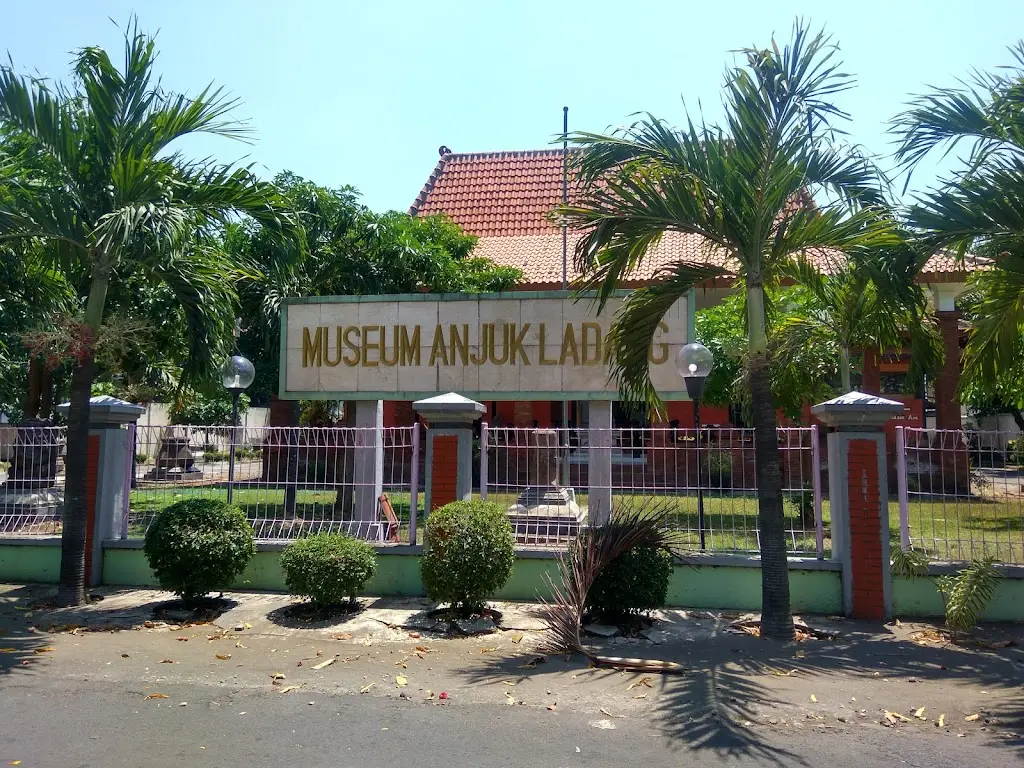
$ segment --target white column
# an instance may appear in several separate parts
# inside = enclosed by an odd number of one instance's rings
[[[612,499],[612,402],[605,400],[592,400],[589,404],[588,449],[588,521],[590,525],[598,525],[610,520]]]
[[[356,446],[354,452],[354,520],[365,523],[377,521],[377,507],[378,499],[383,490],[383,400],[356,401],[355,408]],[[365,526],[359,526],[358,535],[365,536],[367,532]]]

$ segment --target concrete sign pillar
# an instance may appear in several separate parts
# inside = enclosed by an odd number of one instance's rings
[[[383,489],[383,400],[361,400],[355,402],[355,446],[353,459],[354,517],[357,526],[356,535],[363,536],[370,527],[364,524],[378,522],[377,504]]]
[[[483,404],[454,393],[450,393],[413,402],[413,408],[427,423],[425,466],[425,507],[428,516],[433,510],[457,500],[470,500],[472,493],[472,453],[473,423],[484,415],[486,409]]]
[[[880,621],[892,616],[892,595],[890,564],[886,446],[883,426],[892,416],[903,413],[903,403],[854,391],[813,407],[810,411],[831,428],[828,439],[830,507],[833,558],[842,561],[843,604],[846,615],[865,620]]]
[[[612,402],[607,400],[594,400],[589,402],[588,458],[588,524],[592,526],[601,525],[610,521],[612,502]]]
[[[110,396],[90,398],[90,428],[87,449],[86,507],[87,511],[86,556],[85,572],[87,586],[95,586],[102,583],[103,541],[127,537],[127,520],[124,513],[127,508],[127,495],[130,491],[131,456],[134,448],[127,425],[136,423],[146,409]],[[66,416],[70,404],[65,403],[58,406],[57,411]]]

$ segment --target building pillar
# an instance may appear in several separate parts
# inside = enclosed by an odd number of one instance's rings
[[[589,404],[588,449],[588,525],[599,525],[610,521],[612,508],[612,402],[607,400],[592,400]]]
[[[472,456],[473,424],[485,414],[486,406],[454,392],[414,402],[412,407],[427,422],[425,466],[425,507],[427,515],[448,503],[458,500],[469,500],[472,496]]]
[[[126,514],[131,481],[133,441],[128,425],[134,425],[144,412],[145,408],[108,396],[90,398],[89,422],[90,428],[87,446],[86,479],[86,511],[87,519],[85,575],[87,587],[102,584],[103,542],[128,537]],[[69,403],[63,403],[56,408],[64,415],[68,413]]]
[[[354,425],[356,429],[353,457],[354,517],[357,526],[356,535],[365,535],[370,529],[370,523],[379,522],[378,511],[378,500],[383,490],[383,400],[361,400],[355,402]]]
[[[962,428],[961,411],[958,393],[961,365],[961,358],[959,325],[960,313],[956,311],[937,311],[937,319],[945,356],[943,365],[938,374],[935,383],[936,427],[941,430],[958,430]]]
[[[828,437],[830,508],[833,558],[842,562],[843,605],[845,614],[859,619],[881,621],[891,616],[892,604],[889,540],[887,466],[883,426],[891,417],[903,412],[903,403],[854,391],[812,407],[812,413],[831,428]]]

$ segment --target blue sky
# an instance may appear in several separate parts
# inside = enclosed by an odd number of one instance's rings
[[[642,110],[678,123],[684,115],[682,99],[712,120],[720,115],[719,92],[723,70],[737,47],[787,37],[797,14],[830,31],[841,47],[846,70],[857,76],[858,86],[839,101],[852,115],[851,138],[877,154],[891,151],[885,123],[925,84],[948,84],[974,67],[989,69],[1010,61],[1006,48],[1024,33],[1024,4],[1017,0],[911,2],[906,0],[812,3],[753,0],[724,2],[592,0],[588,2],[379,2],[178,0],[162,3],[53,0],[7,6],[0,40],[18,67],[63,78],[73,48],[95,44],[118,50],[121,35],[110,19],[123,26],[135,11],[144,30],[159,32],[160,66],[167,87],[194,92],[212,79],[242,100],[237,114],[251,119],[258,140],[252,147],[221,139],[202,139],[187,147],[191,152],[253,163],[266,177],[286,168],[327,186],[353,184],[373,209],[408,207],[436,162],[439,144],[463,152],[544,147],[561,129],[561,106],[570,106],[570,129],[603,130]],[[915,177],[914,188],[931,184],[937,171],[930,165]]]

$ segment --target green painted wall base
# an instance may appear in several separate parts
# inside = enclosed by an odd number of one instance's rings
[[[669,606],[744,611],[759,611],[761,598],[760,569],[755,567],[718,565],[695,567],[681,565],[676,567],[669,590],[668,601]],[[841,611],[841,584],[839,571],[793,569],[790,574],[793,609],[799,612],[830,614]],[[420,596],[424,594],[420,573],[420,556],[415,552],[396,554],[378,553],[378,571],[366,589],[367,594],[382,595]],[[547,577],[557,578],[558,561],[551,557],[519,556],[509,583],[496,595],[496,599],[533,601],[539,597],[550,598]],[[104,580],[106,584],[128,586],[156,586],[141,548],[107,548],[104,553]],[[235,586],[239,589],[286,591],[279,563],[279,551],[259,551]]]
[[[0,545],[0,581],[15,582],[32,582],[55,583],[59,581],[61,550],[58,536],[51,543],[36,542],[15,544],[5,542]]]
[[[921,577],[913,580],[896,576],[893,580],[893,612],[895,616],[943,617],[944,613],[942,602],[934,583],[934,577]],[[1024,579],[1016,578],[1003,578],[997,585],[993,598],[982,617],[983,621],[1024,621]]]

